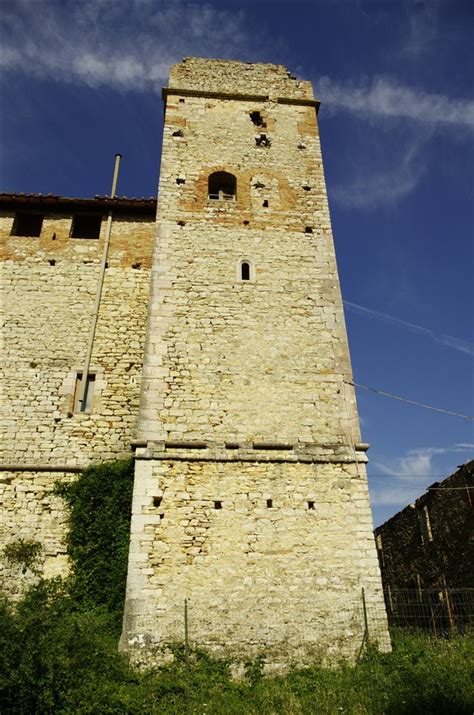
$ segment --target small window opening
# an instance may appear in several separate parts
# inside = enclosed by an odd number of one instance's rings
[[[213,172],[208,179],[208,198],[212,200],[223,200],[234,201],[236,197],[236,177],[228,172]]]
[[[243,223],[243,225],[247,225],[245,226],[249,225],[249,221],[248,220],[244,220]]]
[[[56,260],[54,259],[50,259],[48,262],[50,266],[55,266],[56,264]]]
[[[137,262],[132,264],[132,269],[139,270],[140,270],[142,265],[141,262]]]
[[[306,145],[302,144],[299,144],[298,147],[299,150],[303,150],[306,149]]]
[[[90,413],[92,411],[94,391],[95,389],[95,380],[96,378],[95,374],[88,374],[86,378],[86,386],[84,400],[80,401],[82,378],[82,371],[76,375],[76,383],[74,399],[74,412]]]
[[[185,179],[181,177],[177,177],[176,180],[176,184],[180,185],[185,184]]]
[[[177,220],[177,225],[181,227],[185,226],[186,225],[184,221],[183,220],[179,220],[178,222]]]
[[[273,506],[273,501],[272,499],[268,499],[267,498],[266,503],[267,508],[272,508]]]
[[[250,116],[251,120],[255,126],[264,127],[266,127],[266,124],[260,112],[261,111],[252,111],[254,112],[250,112]]]
[[[218,500],[215,500],[214,503],[214,509],[218,510],[221,509],[222,509],[222,501]]]
[[[250,279],[250,264],[247,262],[242,262],[241,267],[241,280],[245,281],[249,281]]]
[[[54,232],[52,236],[52,239],[50,240],[54,240],[52,241],[56,240],[56,233]]]
[[[265,199],[262,204],[263,207],[268,207],[269,205],[269,201],[266,199]]]
[[[315,502],[311,500],[310,499],[307,503],[309,511],[310,510],[314,510],[315,508]]]
[[[98,215],[81,215],[73,216],[73,221],[71,234],[71,238],[94,239],[99,239],[102,219],[102,216]]]
[[[265,147],[267,148],[271,146],[271,141],[267,136],[266,134],[261,134],[255,139],[257,147]]]
[[[184,135],[182,130],[180,129],[177,130],[172,133],[173,138],[174,137],[183,137]]]
[[[11,235],[19,236],[40,237],[44,216],[40,214],[30,213],[17,213],[14,222],[11,233]]]
[[[162,501],[162,497],[160,496],[154,496],[153,499],[153,505],[154,507],[158,507],[161,505]]]
[[[305,185],[302,187],[304,191],[311,191],[311,187],[307,185]]]
[[[306,226],[305,229],[305,233],[310,234],[314,233],[313,232],[313,228],[309,226]]]
[[[185,103],[185,99],[183,98],[179,98],[179,103]]]

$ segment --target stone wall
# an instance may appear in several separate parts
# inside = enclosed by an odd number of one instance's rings
[[[450,588],[455,589],[474,588],[474,460],[460,467],[451,477],[433,485],[434,489],[429,491],[376,529],[375,532],[384,588],[398,589],[403,588]]]
[[[389,646],[380,579],[372,531],[365,470],[365,446],[361,443],[345,327],[322,163],[315,102],[310,83],[294,81],[284,67],[189,59],[171,69],[169,86],[164,92],[166,108],[158,207],[158,234],[153,269],[140,410],[129,569],[122,646],[136,659],[149,661],[154,648],[183,637],[183,600],[188,601],[192,643],[241,658],[264,651],[272,668],[294,660],[306,663],[315,653],[328,658],[342,654],[353,657],[362,644],[361,588],[365,589],[378,640],[385,649]],[[236,178],[236,193],[217,200],[209,196],[209,175],[225,171]],[[241,262],[250,265],[250,280],[242,280]]]
[[[73,475],[76,468],[130,454],[137,421],[150,276],[151,258],[155,226],[152,214],[117,214],[113,219],[110,248],[90,368],[95,377],[92,411],[81,413],[74,408],[78,372],[82,372],[107,224],[103,219],[99,239],[70,239],[72,216],[59,201],[59,206],[45,205],[42,210],[45,216],[40,237],[11,236],[16,207],[3,211],[0,224],[3,247],[2,279],[3,345],[1,376],[3,395],[1,432],[2,451],[0,476],[5,476],[12,466],[15,470],[5,483],[7,520],[3,523],[2,544],[10,543],[27,533],[45,545],[46,572],[57,544],[58,563],[64,564],[62,543],[57,534],[64,529],[64,514],[58,514],[59,504],[51,508],[50,488],[59,475],[46,469],[60,469]],[[30,205],[23,199],[17,210],[27,211]],[[95,210],[92,199],[84,210]]]
[[[267,457],[267,461],[245,460],[244,455],[196,457],[189,453],[164,455],[161,460],[137,460],[133,512],[128,593],[125,617],[127,629],[121,640],[137,660],[147,662],[153,647],[184,639],[184,603],[187,598],[190,643],[241,661],[263,654],[271,669],[281,670],[291,659],[305,664],[317,657],[327,662],[342,657],[354,658],[361,646],[364,627],[361,590],[364,586],[369,607],[370,632],[383,649],[389,646],[377,560],[371,532],[371,519],[364,466],[305,463]]]

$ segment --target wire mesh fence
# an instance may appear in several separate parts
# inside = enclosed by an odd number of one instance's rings
[[[428,632],[436,636],[444,636],[456,633],[461,634],[474,629],[474,588],[458,589],[440,587],[436,588],[395,589],[387,588],[384,592],[389,627],[406,628]]]

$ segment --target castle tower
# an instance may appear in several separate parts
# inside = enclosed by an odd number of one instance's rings
[[[380,577],[373,537],[365,468],[367,445],[361,444],[350,363],[317,127],[317,103],[310,82],[297,80],[282,66],[189,58],[172,67],[168,87],[164,89],[165,119],[155,248],[140,410],[126,606],[121,646],[139,660],[148,658],[152,647],[184,639],[184,603],[186,599],[190,642],[219,654],[248,658],[263,651],[274,667],[292,658],[304,663],[316,655],[354,655],[360,647],[364,625],[361,592],[365,589],[371,628],[382,645],[389,648]]]

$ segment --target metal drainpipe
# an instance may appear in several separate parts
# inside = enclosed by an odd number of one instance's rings
[[[102,258],[94,306],[85,359],[82,371],[82,375],[78,402],[85,408],[86,395],[88,378],[95,334],[101,298],[105,274],[107,260],[111,233],[112,221],[112,210],[109,210]],[[111,198],[115,197],[117,183],[121,156],[118,152],[115,156],[115,162],[111,193]]]

